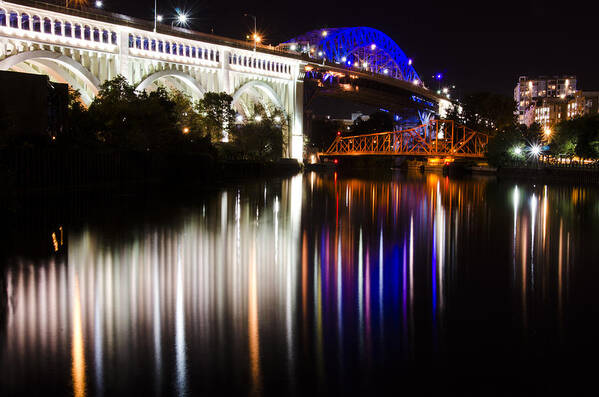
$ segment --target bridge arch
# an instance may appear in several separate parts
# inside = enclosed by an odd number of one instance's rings
[[[82,65],[73,59],[60,53],[44,50],[37,50],[33,51],[22,52],[8,57],[0,62],[0,70],[19,70],[21,64],[32,64],[39,67],[37,71],[46,75],[59,82],[68,84],[74,89],[78,89],[81,93],[82,99],[86,105],[89,105],[99,90],[100,82],[93,74]],[[27,66],[29,72],[37,72]]]
[[[310,54],[351,67],[391,76],[402,80],[411,82],[420,79],[412,65],[411,61],[392,38],[379,30],[367,27],[349,27],[345,28],[322,29],[309,32],[286,42],[287,46],[293,44],[307,50]]]
[[[233,99],[232,104],[235,109],[246,116],[249,116],[251,112],[249,108],[248,98],[252,98],[254,102],[259,102],[264,108],[268,115],[269,112],[269,104],[273,105],[277,108],[284,109],[283,103],[276,91],[268,84],[262,81],[254,80],[246,83],[237,89],[233,95]]]
[[[138,85],[136,89],[140,91],[146,90],[159,80],[171,77],[184,84],[191,92],[193,98],[201,98],[206,92],[205,88],[190,75],[180,71],[172,70],[165,70],[163,71],[155,72],[144,78]]]

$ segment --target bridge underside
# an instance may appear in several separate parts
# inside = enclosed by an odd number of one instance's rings
[[[394,119],[405,125],[417,125],[427,123],[430,117],[439,113],[439,106],[437,101],[412,90],[410,86],[401,81],[402,86],[391,85],[384,82],[350,74],[345,74],[318,69],[313,69],[306,73],[304,81],[305,89],[305,107],[309,108],[313,99],[323,97],[339,99],[357,104],[365,105],[390,112],[394,115]]]

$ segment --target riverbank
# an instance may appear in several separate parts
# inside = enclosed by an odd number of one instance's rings
[[[246,160],[219,160],[207,154],[172,154],[148,152],[118,151],[100,151],[50,148],[19,148],[0,151],[0,195],[45,194],[59,194],[76,191],[101,191],[105,190],[124,191],[150,187],[183,188],[199,188],[222,181],[266,177],[283,177],[293,175],[301,171],[301,164],[292,159],[282,159],[273,162]]]

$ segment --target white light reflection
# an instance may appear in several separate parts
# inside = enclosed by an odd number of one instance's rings
[[[177,243],[177,257],[176,284],[175,331],[175,350],[176,372],[176,387],[178,396],[183,396],[187,394],[187,372],[186,353],[185,330],[185,320],[184,297],[185,289],[183,281],[183,263],[181,243]]]
[[[536,221],[537,205],[537,198],[534,192],[530,200],[531,214],[531,241],[530,260],[530,264],[531,272],[530,276],[531,282],[531,289],[534,290],[535,278],[534,259],[535,237]]]

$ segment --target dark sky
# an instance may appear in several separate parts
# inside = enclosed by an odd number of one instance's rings
[[[273,0],[205,0],[195,2],[191,0],[160,0],[158,8],[167,18],[177,6],[191,10],[194,29],[235,38],[244,38],[253,25],[252,19],[242,17],[245,12],[258,16],[258,30],[264,32],[268,43],[276,44],[310,30],[329,27],[367,26],[379,29],[389,35],[413,61],[419,75],[432,86],[430,77],[437,72],[443,72],[447,83],[454,83],[462,94],[477,91],[489,91],[511,95],[519,75],[550,74],[574,74],[578,76],[578,88],[586,90],[599,90],[599,14],[595,2],[574,0],[557,2],[540,0],[459,1],[393,0],[377,1],[361,0],[301,2],[297,1]],[[105,0],[106,8],[113,11],[152,20],[153,0]]]

